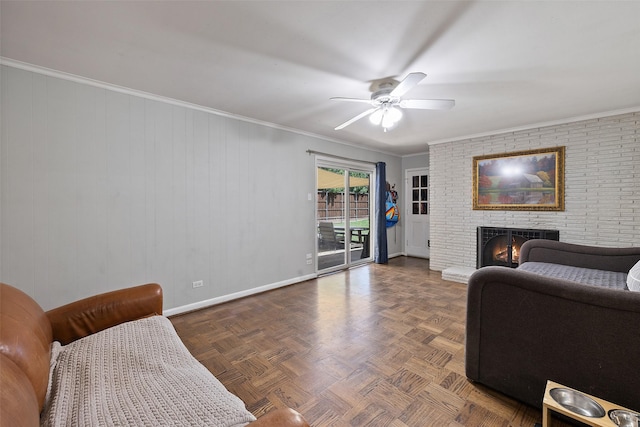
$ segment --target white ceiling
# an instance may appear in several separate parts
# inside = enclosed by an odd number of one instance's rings
[[[221,111],[399,155],[424,152],[431,143],[616,111],[640,110],[640,1],[496,1],[468,2],[446,1],[109,1],[1,1],[1,57],[24,62],[215,109]],[[407,110],[399,127],[386,133],[363,119],[338,132],[333,128],[368,108],[367,104],[332,102],[329,97],[369,98],[371,81],[395,75],[398,80],[417,70],[428,76],[404,98],[455,98],[456,106],[450,111]]]

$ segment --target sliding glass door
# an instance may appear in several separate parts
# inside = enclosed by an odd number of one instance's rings
[[[372,212],[371,187],[373,171],[369,168],[353,164],[333,163],[326,161],[317,161],[317,268],[319,272],[327,272],[347,268],[353,265],[371,260],[371,244],[370,235]]]

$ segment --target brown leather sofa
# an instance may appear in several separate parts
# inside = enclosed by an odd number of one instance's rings
[[[38,426],[48,387],[51,345],[53,341],[59,341],[63,345],[83,337],[125,322],[162,314],[162,288],[156,284],[149,284],[102,294],[78,301],[46,312],[30,297],[14,287],[0,283],[0,426]],[[249,424],[250,427],[309,427],[302,415],[288,408],[275,410]]]
[[[613,272],[627,273],[640,259],[640,247],[610,248],[579,245],[540,239],[526,241],[521,248],[519,268],[485,267],[478,270],[471,276],[468,285],[465,361],[468,378],[533,406],[541,407],[546,381],[551,380],[556,382],[635,410],[640,410],[640,341],[637,330],[640,319],[640,292],[590,285],[556,277],[549,277],[522,270],[527,263],[543,263]]]

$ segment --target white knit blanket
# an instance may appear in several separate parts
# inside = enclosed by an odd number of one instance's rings
[[[239,398],[232,394],[201,364],[191,355],[178,336],[170,321],[161,315],[125,323],[92,335],[56,349],[52,358],[49,391],[41,417],[41,426],[210,426],[229,427],[243,426],[255,419]]]

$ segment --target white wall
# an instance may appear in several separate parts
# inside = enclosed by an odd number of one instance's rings
[[[410,156],[404,156],[402,159],[402,167],[403,171],[407,169],[428,168],[429,166],[429,153],[423,153]]]
[[[289,283],[313,276],[315,268],[307,265],[305,255],[315,251],[315,204],[306,195],[315,193],[314,157],[305,152],[310,149],[366,161],[386,161],[388,180],[401,182],[401,158],[332,142],[155,99],[5,66],[1,68],[2,124],[0,160],[0,280],[26,291],[46,309],[100,292],[153,281],[164,285],[165,309],[173,309]],[[389,254],[402,252],[401,240],[396,244],[389,238]],[[192,289],[191,281],[204,280],[205,287]]]
[[[430,164],[432,205],[431,218],[431,269],[442,270],[452,266],[476,267],[476,226],[498,226],[555,229],[560,230],[560,240],[565,242],[616,247],[640,245],[640,112],[632,113],[506,133],[430,146]],[[493,211],[472,210],[472,160],[474,156],[566,145],[565,174],[565,212]]]

